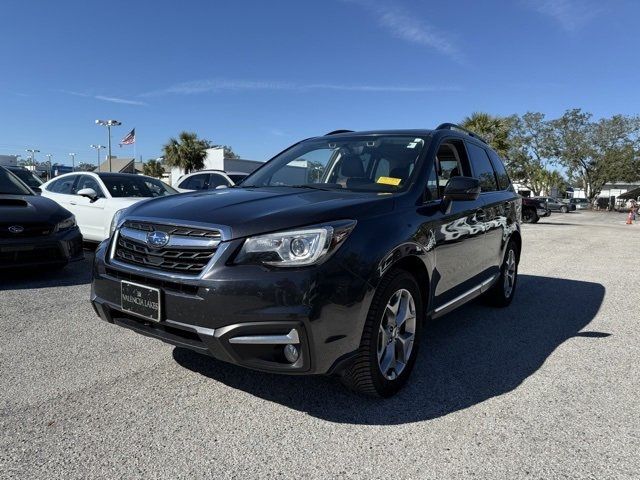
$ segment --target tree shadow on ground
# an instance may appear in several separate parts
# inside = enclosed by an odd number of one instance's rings
[[[364,398],[346,390],[334,379],[320,376],[302,377],[282,376],[255,372],[218,361],[183,348],[175,348],[173,356],[178,363],[188,369],[240,390],[332,422],[376,425],[399,424],[428,420],[470,407],[491,398],[513,390],[538,370],[553,351],[571,337],[588,337],[581,341],[606,341],[607,333],[581,331],[595,317],[603,300],[606,288],[596,283],[527,275],[520,275],[517,294],[511,306],[504,309],[493,309],[476,301],[427,325],[416,366],[406,387],[393,398],[382,400]]]

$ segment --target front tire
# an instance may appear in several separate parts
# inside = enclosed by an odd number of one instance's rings
[[[343,373],[342,380],[345,385],[356,392],[373,397],[390,397],[400,390],[407,380],[415,364],[424,316],[423,303],[419,287],[414,277],[404,270],[397,269],[390,272],[383,278],[375,293],[365,324],[360,346],[353,362]]]
[[[562,207],[560,208],[562,209],[560,209],[562,213],[568,213],[569,209],[568,211],[568,207],[564,206]]]

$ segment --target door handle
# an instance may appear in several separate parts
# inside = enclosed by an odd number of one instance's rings
[[[74,205],[74,206],[78,204],[74,202],[70,202],[69,201],[70,205]]]

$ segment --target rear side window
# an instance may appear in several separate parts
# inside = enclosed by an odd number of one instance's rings
[[[491,158],[497,178],[499,190],[507,190],[511,182],[501,159],[494,150],[489,150],[489,154]]]
[[[219,186],[230,186],[229,182],[221,175],[215,174],[211,174],[209,182],[209,189],[214,189]]]
[[[208,188],[209,174],[199,174],[188,178],[182,182],[178,187],[191,190],[203,190]]]
[[[467,147],[471,164],[474,172],[474,176],[479,179],[482,192],[489,192],[496,191],[498,188],[495,175],[494,170],[486,150],[472,143],[467,142]]]
[[[72,176],[70,177],[64,177],[57,180],[53,182],[48,186],[47,190],[55,193],[64,194],[72,194],[72,189],[76,176]]]

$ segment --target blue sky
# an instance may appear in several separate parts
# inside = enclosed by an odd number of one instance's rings
[[[633,0],[552,0],[474,1],[381,0],[165,1],[44,1],[4,0],[1,7],[3,22],[0,49],[0,154],[22,154],[31,147],[53,155],[53,162],[70,163],[68,152],[77,152],[77,161],[95,161],[95,153],[87,145],[106,142],[106,130],[93,124],[96,118],[115,118],[124,124],[113,131],[115,145],[134,126],[138,134],[137,153],[147,159],[160,155],[163,142],[185,129],[216,142],[230,145],[244,158],[264,160],[297,140],[336,129],[428,128],[445,121],[458,121],[475,110],[503,114],[541,111],[552,117],[571,107],[581,107],[599,117],[616,113],[639,114],[640,56],[640,2]],[[134,149],[114,147],[114,155],[131,156]]]

